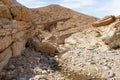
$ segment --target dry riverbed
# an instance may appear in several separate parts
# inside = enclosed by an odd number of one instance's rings
[[[91,37],[88,35],[90,37],[77,36],[81,34],[82,33],[77,33],[67,39],[66,38],[65,44],[60,46],[59,49],[64,50],[65,50],[64,53],[60,53],[54,57],[51,57],[47,55],[43,54],[39,52],[33,51],[35,50],[31,48],[27,48],[23,51],[21,56],[13,58],[11,58],[8,64],[3,70],[0,76],[0,80],[120,80],[120,50],[111,50],[106,47],[108,46],[103,45],[103,44],[96,36],[96,38]],[[92,43],[91,39],[95,39],[94,44]]]

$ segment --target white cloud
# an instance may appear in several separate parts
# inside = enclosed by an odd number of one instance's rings
[[[35,0],[17,0],[17,1],[26,6],[30,8],[33,8],[45,6],[47,5],[47,2]]]
[[[96,3],[96,0],[59,0],[61,1],[60,4],[60,5],[73,9],[81,8],[87,6],[92,5]]]
[[[51,1],[49,0],[17,0],[17,1],[26,6],[30,8],[33,8],[45,6],[51,4],[59,4],[65,7],[66,7],[76,10],[80,12],[86,13],[90,15],[91,15],[95,16],[94,15],[98,17],[102,17],[106,15],[119,15],[120,13],[120,0],[54,0],[56,1],[52,0]]]
[[[120,0],[112,0],[108,1],[105,5],[99,7],[99,9],[95,9],[95,11],[100,11],[98,12],[105,13],[107,15],[120,15]]]
[[[67,7],[73,9],[77,8],[81,8],[85,6],[89,6],[90,5],[95,4],[96,0],[59,0],[56,2],[50,1],[52,2],[48,1],[50,2],[46,1],[41,0],[43,1],[37,0],[16,0],[19,2],[23,4],[23,5],[27,5],[26,6],[31,8],[32,7],[39,7],[49,5],[50,3],[55,4],[59,4],[65,7]]]

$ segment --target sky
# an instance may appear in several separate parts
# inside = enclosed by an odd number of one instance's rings
[[[17,1],[25,6],[30,8],[34,8],[46,6],[52,4],[58,4],[65,7],[72,9],[78,12],[79,12],[93,16],[100,18],[105,16],[108,15],[116,15],[116,16],[120,14],[120,0],[17,0]]]

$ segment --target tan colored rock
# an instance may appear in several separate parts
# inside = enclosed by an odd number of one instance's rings
[[[15,57],[20,55],[22,50],[24,49],[25,45],[25,40],[21,40],[23,41],[18,41],[16,42],[11,46],[12,50],[12,56],[14,56]]]
[[[15,0],[0,0],[6,5],[8,5],[6,6],[10,9],[9,10],[12,15],[11,14],[12,18],[14,18],[15,20],[22,21],[27,21],[25,22],[31,21],[30,10],[24,6],[23,6]]]
[[[92,27],[92,26],[89,25],[96,20],[98,19],[91,16],[89,16],[79,13],[78,13],[67,8],[61,7],[63,6],[55,5],[50,5],[45,7],[40,8],[32,9],[33,14],[37,14],[35,15],[33,15],[33,19],[37,26],[38,26],[37,28],[38,32],[37,36],[42,36],[42,40],[40,37],[40,41],[51,42],[51,43],[56,45],[57,47],[59,44],[63,44],[65,39],[71,35],[71,34],[84,30],[84,29]],[[41,16],[43,17],[40,17]]]
[[[17,32],[15,35],[14,33],[12,38],[16,41],[20,41],[19,40],[21,41],[25,39],[25,32],[23,31],[19,31],[21,32]]]
[[[0,37],[0,51],[2,51],[6,49],[6,48],[12,44],[12,37],[10,36],[4,36],[6,37],[1,38],[3,37]]]
[[[30,13],[29,9],[26,8],[20,5],[11,5],[11,9],[10,7],[12,15],[15,20],[22,21],[27,21],[27,22],[31,20],[30,16],[28,14]]]
[[[7,64],[9,59],[10,59],[11,56],[12,58],[12,52],[10,48],[7,48],[6,50],[0,53],[0,71],[1,71],[3,67]]]
[[[105,16],[105,17],[93,23],[92,25],[95,27],[103,26],[108,25],[113,22],[115,21],[115,16]]]
[[[37,49],[44,53],[53,54],[55,54],[56,48],[56,47],[51,44],[53,43],[44,42],[40,43],[40,44]]]
[[[81,31],[87,28],[88,28],[92,27],[87,25],[89,25],[94,21],[97,19],[98,18],[96,18],[82,14],[80,14],[69,9],[58,5],[51,5],[44,7],[34,9],[30,9],[25,7],[18,3],[17,2],[16,0],[0,0],[0,10],[1,8],[0,15],[0,46],[1,44],[0,51],[1,53],[7,50],[7,48],[10,48],[12,52],[11,51],[12,56],[16,56],[20,55],[22,50],[24,49],[26,42],[29,42],[28,40],[31,40],[32,37],[33,41],[30,41],[30,43],[37,51],[42,51],[40,52],[45,53],[51,56],[55,55],[55,53],[57,50],[57,46],[64,43],[65,38],[69,37],[70,35],[79,31]],[[2,61],[6,64],[11,56],[10,57],[6,57],[8,58]],[[3,55],[1,59],[5,57]],[[1,65],[0,67],[1,69]]]
[[[67,8],[61,7],[63,6],[55,5],[49,5],[49,6],[38,8],[32,9],[33,14],[36,14],[34,15],[33,15],[33,19],[36,24],[43,24],[47,23],[47,26],[49,24],[50,25],[60,20],[63,20],[71,18],[73,15],[73,14],[77,14],[76,13]]]
[[[51,56],[52,56],[56,53],[54,52],[58,49],[50,42],[41,42],[37,39],[34,38],[33,42],[32,40],[32,45],[33,45],[36,51],[41,51],[39,52],[45,53]]]
[[[28,40],[29,39],[34,36],[35,33],[33,32],[34,30],[34,26],[30,15],[30,9],[27,8],[16,2],[16,0],[0,0],[0,70],[6,65],[10,58],[10,57],[15,56],[16,56],[20,55],[22,50],[24,49],[25,45]]]
[[[0,18],[6,18],[11,19],[12,17],[10,12],[7,6],[4,5],[3,2],[0,1]]]
[[[115,49],[120,48],[120,22],[119,22],[117,23],[116,23],[114,27],[115,27],[115,30],[113,36],[112,36],[108,39],[109,41],[108,45],[110,46],[108,47]]]

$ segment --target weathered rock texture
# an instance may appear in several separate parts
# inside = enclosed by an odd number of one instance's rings
[[[90,24],[94,21],[98,19],[96,18],[82,14],[78,13],[66,8],[62,7],[58,5],[51,5],[44,7],[40,8],[32,9],[33,14],[36,14],[32,16],[34,21],[37,26],[37,29],[38,31],[36,35],[36,38],[33,38],[35,39],[31,41],[35,41],[32,43],[35,43],[39,41],[40,42],[42,43],[36,43],[40,45],[44,43],[41,42],[50,42],[50,46],[51,44],[54,45],[56,48],[59,44],[63,44],[65,39],[66,38],[70,36],[72,34],[76,32],[78,32],[91,27]],[[43,47],[42,49],[39,47],[35,47],[37,46],[33,44],[35,48],[36,48],[41,51],[43,51]]]
[[[92,25],[95,27],[103,26],[108,25],[113,22],[115,21],[115,16],[105,16],[105,17],[93,23]]]
[[[101,23],[102,24],[98,23],[100,24],[98,28],[96,28],[96,30],[100,35],[100,36],[106,45],[107,44],[111,49],[115,49],[120,48],[120,23],[119,16],[115,18],[116,17],[111,16],[111,18],[109,15],[109,21],[108,19],[109,25],[104,25]],[[115,21],[111,20],[114,18],[114,20],[117,20]]]
[[[6,65],[10,57],[15,56],[16,56],[20,55],[22,50],[23,50],[25,45],[29,38],[31,38],[34,34],[33,30],[34,28],[33,24],[31,20],[31,16],[29,15],[30,11],[29,9],[16,2],[15,0],[0,0],[0,71],[4,66],[5,65]]]
[[[60,44],[64,43],[65,38],[69,37],[72,34],[76,32],[81,31],[84,29],[92,27],[92,26],[89,25],[94,21],[98,19],[96,18],[78,13],[66,8],[62,7],[58,5],[50,5],[45,7],[33,9],[29,9],[23,6],[14,0],[0,0],[0,45],[1,43],[0,50],[0,70],[6,65],[10,57],[11,59],[12,55],[14,57],[20,55],[26,44],[27,43],[31,44],[35,49],[35,50],[40,51],[44,53],[48,53],[49,55],[54,54],[57,50],[57,46]]]

